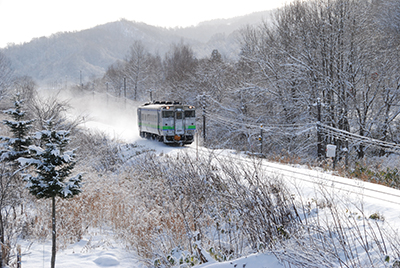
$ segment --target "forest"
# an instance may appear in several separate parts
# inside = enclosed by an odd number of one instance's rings
[[[210,57],[197,59],[190,46],[184,43],[173,44],[164,57],[148,53],[141,41],[135,41],[125,58],[109,66],[104,76],[85,85],[86,90],[106,91],[112,95],[145,102],[151,100],[175,100],[195,105],[207,113],[207,138],[205,142],[216,147],[259,152],[260,125],[264,126],[264,153],[287,154],[310,158],[317,158],[315,122],[319,122],[328,126],[365,137],[392,143],[399,143],[398,129],[399,101],[399,50],[400,8],[397,1],[296,1],[275,12],[273,22],[269,21],[257,26],[243,27],[239,38],[241,50],[237,61],[228,60],[216,50],[210,51]],[[365,156],[382,156],[390,153],[379,147],[369,146],[359,142],[347,142],[325,133],[321,139],[321,144],[337,144],[337,156],[340,160],[345,152],[349,152],[351,159],[361,159]]]
[[[197,106],[198,132],[205,133],[202,146],[211,149],[229,149],[254,154],[287,163],[311,163],[325,168],[323,150],[328,143],[336,145],[335,161],[339,167],[346,165],[347,175],[364,177],[372,173],[375,181],[399,189],[400,176],[395,168],[380,174],[368,161],[393,154],[387,147],[344,137],[336,133],[348,133],[395,146],[399,143],[400,87],[400,2],[396,0],[297,0],[275,11],[272,21],[242,28],[238,41],[241,49],[237,60],[229,59],[214,49],[207,58],[197,58],[189,45],[183,42],[172,44],[164,56],[151,54],[140,40],[134,42],[126,56],[109,66],[103,76],[68,87],[76,98],[102,93],[113,98],[136,104],[154,100],[174,100]],[[46,122],[56,122],[54,128],[71,133],[71,147],[76,148],[76,170],[83,174],[82,179],[85,183],[72,199],[57,199],[58,249],[78,240],[92,229],[108,227],[149,267],[191,266],[207,262],[208,255],[220,262],[255,252],[270,251],[290,267],[385,267],[399,267],[398,236],[382,227],[384,220],[380,214],[368,215],[359,207],[344,213],[325,189],[319,200],[298,200],[280,179],[265,175],[256,161],[243,165],[232,162],[218,163],[212,154],[196,162],[190,157],[156,155],[134,144],[122,144],[101,133],[85,131],[79,127],[84,118],[67,119],[68,102],[40,96],[37,84],[30,76],[14,77],[10,61],[0,52],[0,82],[1,108],[4,112],[19,108],[16,96],[25,100],[26,119],[17,122],[31,122],[31,132],[44,133]],[[17,239],[48,239],[52,233],[47,203],[30,195],[25,187],[16,158],[9,158],[14,133],[6,124],[1,130],[2,136],[0,191],[2,265],[15,265]],[[325,211],[335,224],[329,224],[319,218],[319,211]],[[360,260],[352,254],[361,249],[367,257]],[[320,131],[320,126],[337,132]],[[206,119],[206,130],[199,122]],[[35,146],[47,144],[39,139]]]

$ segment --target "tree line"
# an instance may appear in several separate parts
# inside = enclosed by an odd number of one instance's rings
[[[398,143],[400,139],[398,135],[399,95],[399,65],[400,15],[399,1],[363,0],[320,0],[304,1],[296,0],[275,12],[273,19],[256,26],[243,27],[237,42],[242,46],[237,60],[229,60],[217,50],[210,51],[210,57],[197,58],[191,47],[184,42],[173,44],[165,55],[152,54],[140,40],[134,42],[125,57],[109,66],[103,77],[95,79],[79,88],[106,92],[117,97],[124,97],[142,102],[153,100],[175,100],[206,107],[207,119],[207,143],[214,146],[252,151],[259,151],[258,130],[254,126],[264,124],[264,152],[287,153],[303,156],[317,157],[315,131],[310,130],[308,124],[321,120],[323,124],[359,135],[384,141]],[[344,141],[325,134],[322,144],[336,144],[339,157],[349,150],[354,158],[362,158],[366,155],[386,155],[386,151]],[[11,80],[6,86],[7,79],[1,79],[1,90],[10,86]],[[29,77],[21,78],[19,82],[27,86]],[[2,70],[0,75],[7,76],[7,71]],[[317,108],[318,101],[321,105],[320,115]]]
[[[150,54],[140,41],[136,41],[131,47],[125,58],[109,66],[104,76],[96,81],[96,88],[107,90],[109,94],[141,101],[156,99],[177,100],[201,106],[199,95],[207,95],[207,114],[215,120],[208,122],[208,142],[218,146],[256,151],[258,131],[247,128],[246,123],[280,126],[266,133],[267,150],[316,156],[315,134],[288,127],[318,121],[316,103],[321,102],[321,123],[343,130],[384,141],[399,143],[397,118],[400,113],[399,39],[400,15],[399,1],[339,0],[323,0],[301,1],[297,0],[276,11],[273,22],[265,22],[260,25],[243,27],[240,37],[241,50],[238,61],[228,60],[216,50],[212,50],[209,57],[198,59],[189,45],[183,42],[171,45],[170,50],[163,56]],[[354,157],[363,158],[367,152],[378,155],[385,155],[386,151],[367,148],[361,144],[350,144],[330,136],[324,136],[323,143],[337,144],[339,154],[347,149],[354,153]]]

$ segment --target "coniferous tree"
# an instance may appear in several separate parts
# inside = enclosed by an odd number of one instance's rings
[[[2,142],[0,145],[0,160],[1,164],[0,173],[0,238],[2,254],[1,253],[2,259],[0,266],[1,267],[8,262],[7,246],[5,246],[7,242],[5,238],[6,234],[7,216],[8,212],[4,211],[6,207],[15,207],[22,200],[20,195],[22,191],[22,181],[18,179],[19,164],[16,160],[20,157],[28,155],[28,147],[31,143],[31,140],[29,136],[29,131],[34,120],[25,120],[26,116],[26,113],[23,109],[24,101],[20,99],[20,94],[16,93],[14,100],[14,107],[3,112],[12,118],[9,120],[4,120],[3,122],[9,129],[11,133],[11,137],[4,136],[0,138]],[[21,214],[23,211],[23,206],[21,202]]]
[[[3,122],[9,129],[12,134],[12,137],[0,137],[5,142],[2,144],[3,150],[0,152],[2,161],[14,161],[23,156],[27,155],[29,145],[31,145],[31,138],[29,137],[29,133],[32,124],[35,120],[25,120],[26,116],[26,113],[23,109],[24,100],[20,99],[20,95],[18,92],[15,97],[14,104],[14,108],[9,109],[4,111],[3,112],[11,117],[11,120],[4,120]]]
[[[74,150],[66,150],[70,141],[69,136],[69,131],[61,130],[56,130],[52,119],[45,121],[44,130],[37,132],[35,138],[39,140],[40,146],[29,146],[30,154],[30,158],[20,158],[19,162],[25,166],[33,166],[36,176],[28,175],[25,178],[28,183],[27,187],[31,194],[39,198],[51,198],[52,206],[52,250],[51,267],[55,268],[56,244],[56,211],[55,204],[57,196],[61,198],[71,198],[81,192],[81,175],[70,177],[73,169],[76,163]],[[70,178],[66,181],[69,176]]]

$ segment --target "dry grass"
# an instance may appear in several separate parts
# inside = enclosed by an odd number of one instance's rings
[[[269,154],[267,155],[267,159],[270,161],[276,162],[284,164],[300,164],[303,162],[301,157],[297,155],[291,154],[288,152],[284,150],[284,151],[278,154]]]
[[[324,247],[329,248],[328,242],[333,240],[325,232],[318,222],[312,222],[317,231],[311,234],[302,233],[309,226],[301,226],[297,233],[296,228],[301,220],[294,213],[296,209],[302,211],[301,205],[293,203],[292,197],[280,180],[266,177],[259,169],[257,165],[250,167],[239,166],[229,162],[216,164],[213,156],[195,161],[185,154],[178,158],[151,154],[139,155],[131,165],[103,167],[89,162],[104,159],[117,159],[118,150],[99,149],[100,154],[93,153],[87,163],[82,163],[80,171],[85,173],[83,193],[69,200],[57,200],[57,227],[59,248],[63,248],[81,239],[83,235],[89,235],[93,232],[111,231],[120,242],[140,256],[150,266],[154,265],[154,259],[168,267],[170,253],[179,248],[185,250],[194,256],[203,257],[195,251],[194,243],[202,246],[206,250],[213,250],[211,255],[221,260],[237,257],[248,252],[274,248],[279,253],[278,246],[286,247],[288,241],[303,243],[309,238],[320,237],[319,245],[323,248],[315,248],[313,252],[305,248],[304,252],[312,257],[314,253],[324,254]],[[51,233],[50,202],[46,200],[34,200],[29,208],[30,214],[25,215],[26,234],[37,239],[48,239]],[[291,164],[301,163],[301,157],[283,153],[268,159],[282,163]],[[339,222],[343,222],[340,210],[332,211],[332,207],[326,206],[318,208],[330,210],[333,218]],[[331,258],[331,264],[340,257],[340,249]],[[355,229],[351,220],[343,228]],[[294,259],[283,254],[282,258],[290,262]],[[350,252],[353,247],[349,246],[344,249]],[[357,235],[350,232],[353,240]],[[345,169],[337,169],[341,172],[345,173]],[[358,267],[356,262],[351,267]],[[310,248],[318,246],[312,244]],[[326,204],[330,201],[327,197]]]

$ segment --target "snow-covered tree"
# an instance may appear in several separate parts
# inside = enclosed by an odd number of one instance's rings
[[[182,42],[182,43],[172,45],[170,50],[166,54],[164,60],[164,72],[165,78],[164,95],[167,100],[171,100],[184,101],[190,97],[193,94],[194,90],[195,73],[198,66],[198,61],[191,47],[187,45]]]
[[[17,93],[14,100],[14,107],[3,112],[12,118],[9,120],[4,120],[3,122],[9,129],[12,134],[12,137],[0,137],[3,142],[2,144],[2,149],[0,152],[2,162],[3,161],[15,161],[20,157],[25,156],[28,152],[28,148],[31,143],[31,138],[29,137],[29,133],[32,124],[35,120],[26,120],[26,113],[23,109],[24,100],[22,100],[19,93]]]
[[[61,130],[56,130],[53,120],[51,119],[46,121],[44,130],[37,132],[35,137],[39,142],[39,146],[33,145],[29,147],[30,153],[30,157],[25,157],[19,158],[20,163],[26,166],[32,166],[37,176],[27,175],[25,179],[27,182],[27,187],[31,194],[39,198],[51,198],[52,202],[52,250],[51,267],[55,268],[56,244],[56,197],[65,198],[71,198],[81,192],[81,174],[71,177],[70,176],[76,163],[74,150],[66,150],[70,141],[69,136],[69,131]]]
[[[26,100],[28,102],[34,98],[36,94],[36,90],[37,86],[36,82],[34,81],[32,77],[28,76],[24,76],[16,77],[13,81],[13,83],[12,88],[16,90],[21,95],[22,99]]]
[[[21,213],[23,208],[21,200],[22,185],[19,174],[19,164],[16,160],[20,157],[28,155],[28,147],[31,143],[31,140],[29,136],[29,131],[34,120],[26,120],[26,113],[23,109],[24,102],[18,92],[14,99],[14,107],[4,111],[2,111],[11,118],[7,120],[2,121],[9,129],[11,133],[11,137],[5,136],[0,137],[1,142],[0,147],[0,228],[0,241],[2,245],[2,261],[0,267],[4,264],[7,264],[7,253],[4,249],[4,246],[6,242],[7,216],[10,213],[7,213],[6,208],[16,207],[20,202],[21,206]]]
[[[7,91],[9,88],[11,84],[13,73],[10,60],[2,53],[0,51],[0,95],[1,97],[5,96]]]
[[[127,60],[126,58],[126,63],[124,73],[125,71],[125,77],[128,79],[128,83],[132,89],[133,97],[134,100],[141,99],[138,97],[142,95],[145,87],[144,83],[147,79],[147,74],[151,65],[149,63],[150,55],[146,50],[145,46],[143,45],[141,41],[135,41],[133,45],[130,47],[130,51]]]
[[[108,67],[103,79],[109,84],[108,93],[112,93],[111,94],[116,96],[121,97],[122,93],[123,86],[124,72],[123,74],[124,65],[122,61],[116,61],[116,62]]]
[[[276,123],[292,125],[316,122],[318,117],[316,105],[318,99],[322,101],[321,121],[325,124],[346,131],[356,132],[360,135],[372,137],[388,141],[399,113],[397,107],[399,97],[396,81],[398,50],[391,39],[382,30],[382,11],[376,7],[379,1],[345,0],[314,0],[312,1],[294,1],[276,12],[274,24],[265,23],[256,28],[249,27],[242,31],[242,41],[241,60],[250,71],[246,81],[249,85],[259,86],[261,95],[250,105],[267,104],[258,109],[261,118],[267,125]],[[358,152],[358,157],[363,157],[364,151],[361,145],[347,143],[328,134],[324,139],[324,143],[336,143],[339,159],[354,147]],[[304,144],[309,137],[298,135],[291,136],[283,134],[284,139],[281,147],[290,149],[290,145]],[[278,136],[273,133],[270,138],[276,143],[273,136]]]

